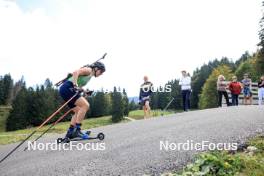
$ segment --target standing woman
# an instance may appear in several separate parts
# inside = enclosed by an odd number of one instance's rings
[[[105,65],[101,62],[95,62],[94,64],[86,66],[74,71],[71,77],[64,82],[61,86],[59,90],[59,92],[64,101],[67,101],[73,97],[77,92],[80,89],[88,83],[92,77],[98,77],[104,73],[105,71]],[[86,113],[89,109],[89,104],[87,100],[79,94],[73,98],[68,104],[69,108],[71,108],[74,112],[75,113],[72,117],[70,124],[70,126],[67,132],[66,137],[71,139],[72,138],[79,137],[83,139],[88,139],[88,134],[85,134],[81,132],[81,123],[84,118]]]
[[[229,85],[229,90],[231,91],[232,99],[232,105],[234,106],[238,106],[238,101],[239,103],[238,97],[239,99],[239,94],[241,93],[242,87],[240,83],[240,82],[237,81],[237,77],[235,76],[232,77],[232,81]]]
[[[217,83],[218,99],[218,107],[222,107],[222,96],[224,95],[226,102],[227,106],[230,106],[229,99],[228,95],[226,90],[227,86],[225,82],[225,77],[223,75],[219,75],[218,78]]]
[[[258,83],[258,100],[259,98],[258,104],[261,105],[262,105],[262,101],[264,100],[264,75],[263,75]]]
[[[244,73],[244,78],[241,82],[243,87],[243,93],[244,97],[243,102],[244,105],[248,105],[252,104],[252,100],[251,96],[252,98],[251,94],[252,80],[248,77],[250,76],[246,73],[245,75]],[[249,99],[249,104],[248,102]]]
[[[190,108],[190,102],[191,86],[191,80],[190,75],[189,77],[187,73],[184,69],[182,72],[182,77],[179,82],[179,85],[181,85],[181,90],[183,102],[183,109],[184,111],[188,111]]]
[[[152,93],[152,88],[153,84],[149,81],[147,76],[144,76],[144,82],[141,86],[140,89],[140,93],[139,97],[140,103],[143,107],[144,115],[144,119],[147,119],[145,118],[150,117],[150,112],[151,108],[150,107],[150,97]]]

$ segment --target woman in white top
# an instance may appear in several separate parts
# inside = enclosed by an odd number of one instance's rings
[[[263,75],[258,83],[258,96],[259,100],[258,104],[261,105],[262,105],[262,102],[264,98],[264,75]]]
[[[179,82],[179,85],[181,85],[181,90],[183,102],[183,109],[184,111],[188,111],[190,108],[190,102],[191,86],[191,80],[190,75],[189,77],[187,73],[184,69],[182,72],[182,77]]]

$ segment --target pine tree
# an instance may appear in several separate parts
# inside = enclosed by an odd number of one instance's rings
[[[3,78],[4,77],[0,76],[0,105],[4,105],[4,85]]]
[[[129,103],[129,111],[132,111],[138,109],[138,105],[135,103],[134,99],[130,102]]]
[[[241,56],[235,63],[236,67],[239,67],[240,64],[246,61],[251,58],[251,57],[248,51],[245,52],[245,53],[241,55]]]
[[[123,94],[122,101],[124,109],[124,116],[128,116],[129,112],[129,102],[126,91],[125,90],[124,88],[123,90]]]
[[[23,79],[14,85],[18,85],[16,94],[17,94],[14,98],[12,105],[13,105],[13,110],[9,117],[7,128],[9,130],[22,129],[31,126],[38,126],[61,105],[63,101],[59,95],[58,90],[52,88],[52,83],[47,79],[44,84],[45,85],[37,86],[36,85],[36,89],[31,88],[33,87],[26,88],[24,80]],[[50,123],[55,120],[57,118],[52,118],[54,119],[49,122]],[[19,120],[19,125],[15,123]],[[62,111],[58,116],[63,114]],[[18,116],[20,118],[17,120]],[[67,120],[67,118],[64,119]]]
[[[13,81],[10,74],[6,74],[6,75],[3,76],[5,77],[0,77],[0,105],[6,105],[11,103],[11,94],[13,85]]]
[[[112,94],[112,121],[116,123],[117,122],[121,121],[123,118],[124,113],[124,109],[122,101],[122,96],[120,92],[118,92],[116,87],[114,87],[114,90]]]
[[[13,101],[16,97],[19,92],[22,88],[22,87],[26,87],[26,85],[23,76],[20,80],[15,83],[12,89],[10,99],[10,103],[14,102]]]
[[[101,92],[97,92],[94,97],[93,108],[93,117],[98,117],[102,116],[106,114],[106,110],[107,104],[106,106],[105,96],[103,91],[99,91]]]
[[[105,115],[111,115],[112,107],[112,98],[110,93],[105,93],[105,100],[106,104],[105,111]]]
[[[249,76],[252,80],[254,82],[258,81],[258,80],[260,76],[258,72],[257,71],[256,66],[257,68],[256,64],[256,60],[258,59],[254,58],[252,58],[247,60],[243,62],[241,62],[241,63],[238,67],[235,72],[235,74],[238,78],[239,82],[240,81],[242,80],[245,73],[249,74]]]
[[[260,21],[260,26],[259,37],[260,41],[258,45],[261,46],[261,52],[263,52],[264,50],[264,15],[263,15]],[[264,2],[263,0],[262,5],[264,8]]]
[[[260,45],[260,50],[258,54],[258,57],[256,63],[257,67],[257,71],[261,74],[259,75],[263,75],[264,73],[264,14],[260,21],[260,26],[259,37],[260,41],[258,45],[259,47]],[[264,7],[264,2],[262,2],[262,6]]]
[[[48,79],[46,79],[44,83],[45,84],[41,86],[41,91],[39,95],[39,98],[42,102],[42,107],[40,113],[41,113],[40,115],[42,119],[42,121],[46,119],[45,118],[53,113],[60,105],[62,103],[60,97],[59,99],[58,91],[53,88],[52,82]],[[66,112],[64,111],[62,111],[61,114],[57,114],[59,115],[57,116],[62,115],[63,112]],[[56,119],[54,118],[50,121],[52,122]]]
[[[28,92],[26,100],[27,108],[27,118],[29,122],[32,126],[36,126],[42,122],[42,117],[41,112],[43,112],[43,108],[41,108],[45,106],[42,100],[41,91],[38,85],[36,88],[36,91],[31,87],[28,88]]]
[[[164,88],[165,87],[160,86],[158,92],[157,90],[158,96],[158,109],[164,109],[167,105],[169,102],[171,98],[170,93],[162,91]]]
[[[173,102],[171,104],[168,109],[182,109],[182,101],[181,90],[181,86],[179,84],[179,80],[173,80],[167,84],[171,85],[171,89],[172,89],[170,100],[172,98],[174,98]]]
[[[10,102],[11,93],[13,85],[13,81],[10,74],[6,74],[4,77],[3,82],[4,80],[4,96],[5,94],[4,99],[4,104],[6,105],[12,102]]]
[[[9,131],[15,130],[22,129],[26,127],[30,124],[29,121],[27,114],[28,110],[27,99],[27,89],[24,87],[23,86],[14,100],[12,104],[12,109],[9,116],[8,116],[6,124],[6,130]]]
[[[155,91],[151,94],[150,99],[151,99],[150,103],[151,109],[152,109],[155,110],[153,109],[158,109],[159,103],[158,105],[159,99],[159,95],[158,91]],[[140,106],[138,107],[142,109],[142,105],[138,105]]]

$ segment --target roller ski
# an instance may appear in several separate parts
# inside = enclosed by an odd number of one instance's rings
[[[65,137],[63,138],[58,138],[57,141],[58,145],[60,143],[68,143],[72,141],[79,141],[88,140],[99,139],[100,141],[104,140],[105,136],[103,133],[98,133],[96,137],[94,137],[90,136],[91,132],[92,131],[87,131],[83,133],[80,129],[76,129],[72,132],[68,131]]]

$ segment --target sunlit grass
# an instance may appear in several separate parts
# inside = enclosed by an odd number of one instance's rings
[[[131,111],[128,116],[131,118],[138,120],[143,119],[144,117],[144,111],[142,110],[134,110],[136,111]],[[175,113],[176,112],[170,111],[155,110],[151,110],[151,117],[159,117],[163,115],[167,115]]]
[[[0,144],[7,144],[16,142],[21,141],[24,139],[31,133],[38,128],[34,127],[33,128],[23,129],[24,130],[19,130],[8,132],[0,132]],[[106,116],[104,117],[97,118],[85,119],[82,123],[82,129],[87,129],[94,128],[107,125],[112,124],[111,118],[110,116]],[[67,129],[69,126],[69,122],[62,122],[60,123],[59,123],[50,130],[49,131],[48,133],[56,133],[58,134],[65,133]],[[32,138],[33,138],[39,135],[46,130],[49,126],[50,125],[46,125],[37,132]]]

